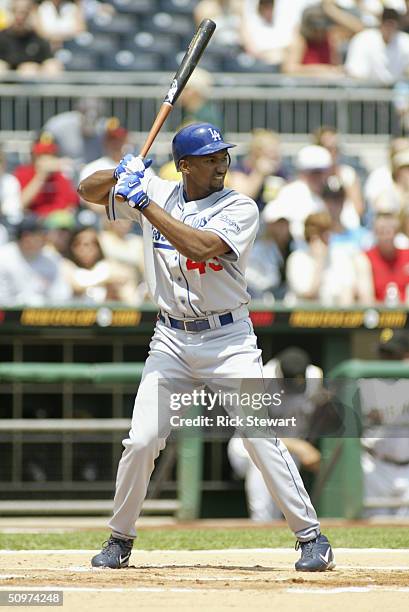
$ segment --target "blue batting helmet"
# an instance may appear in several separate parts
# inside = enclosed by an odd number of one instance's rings
[[[202,156],[233,147],[237,145],[224,142],[221,132],[217,127],[209,123],[195,123],[183,128],[177,132],[172,141],[172,152],[174,161],[177,168],[180,160],[186,156]]]

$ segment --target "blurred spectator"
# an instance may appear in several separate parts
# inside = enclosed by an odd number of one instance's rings
[[[57,157],[58,146],[44,133],[38,142],[34,143],[32,147],[32,164],[18,166],[15,171],[15,175],[19,182],[22,190],[21,197],[23,208],[39,216],[45,216],[56,210],[68,208],[73,209],[78,206],[79,200],[75,188],[62,172],[66,166],[66,160]]]
[[[298,241],[303,241],[304,235],[304,221],[308,215],[325,210],[325,206],[321,196],[323,187],[328,177],[332,164],[331,154],[324,148],[313,144],[302,148],[297,155],[295,163],[298,173],[297,180],[283,187],[280,191],[276,200],[269,203],[265,208],[272,208],[278,204],[287,209],[290,221],[290,228],[293,238]]]
[[[409,34],[399,31],[400,15],[395,9],[384,8],[379,27],[367,29],[353,37],[350,42],[345,67],[348,74],[354,78],[372,80],[385,85],[389,85],[406,76],[408,71],[409,63]]]
[[[212,95],[213,78],[209,72],[197,67],[192,74],[181,95],[180,99],[180,103],[182,107],[182,123],[185,124],[196,122],[206,122],[218,125],[222,125],[222,116],[218,110],[211,101]]]
[[[380,515],[409,516],[409,449],[407,400],[409,389],[409,382],[406,378],[388,379],[372,379],[359,380],[360,403],[364,427],[361,443],[362,449],[361,462],[364,480],[364,502],[376,499],[378,503],[385,503],[384,507],[369,508],[365,509],[365,517]],[[407,364],[409,357],[409,339],[407,330],[383,329],[377,349],[379,359],[401,361]],[[389,505],[391,501],[395,502],[393,508]]]
[[[46,231],[46,249],[49,250],[56,255],[63,257],[67,257],[69,244],[71,237],[76,225],[75,218],[73,214],[66,210],[57,210],[57,211],[49,214],[44,221],[44,227]]]
[[[58,60],[53,57],[49,42],[35,33],[34,24],[35,7],[32,0],[14,0],[11,8],[12,22],[10,26],[1,32],[0,41],[0,71],[15,70],[25,76],[41,75],[48,76],[53,76],[61,72],[62,66]]]
[[[409,138],[398,137],[391,140],[389,147],[388,162],[384,165],[372,171],[369,175],[364,186],[364,196],[369,208],[375,211],[377,207],[376,204],[379,197],[383,192],[390,192],[394,187],[394,182],[392,174],[393,170],[393,159],[399,152],[409,151]]]
[[[88,163],[104,155],[103,146],[103,139],[107,120],[104,116],[104,102],[100,99],[89,97],[78,100],[75,110],[66,112],[53,116],[45,123],[43,130],[51,134],[59,147],[60,155],[73,159],[78,172],[84,163]]]
[[[370,265],[367,273],[372,287],[373,298],[379,302],[383,302],[392,307],[409,301],[409,293],[407,289],[409,282],[409,249],[397,249],[395,242],[399,227],[399,220],[394,214],[379,214],[374,222],[375,246],[365,253]],[[362,281],[368,281],[362,277]]]
[[[231,167],[229,174],[229,186],[255,200],[261,211],[267,202],[274,199],[288,177],[288,170],[283,166],[281,151],[281,145],[279,135],[271,131],[262,129],[257,129],[252,132],[247,155]]]
[[[275,0],[256,0],[256,2],[251,2],[247,1],[242,11],[241,24],[241,42],[244,49],[248,54],[265,63],[274,66],[279,67],[283,61],[285,48],[290,44],[292,31],[287,28],[283,28],[277,20],[275,8]]]
[[[309,433],[310,423],[315,414],[315,406],[314,397],[322,385],[323,371],[319,368],[311,364],[309,356],[304,350],[297,347],[288,347],[264,365],[263,372],[265,383],[269,384],[268,379],[280,379],[284,384],[297,381],[297,388],[287,384],[286,392],[285,411],[281,409],[280,416],[292,415],[297,419],[297,437],[281,438],[291,454],[296,464],[315,473],[319,468],[321,456],[319,450],[305,439]],[[227,450],[230,463],[238,476],[244,478],[247,502],[250,518],[255,521],[270,521],[282,518],[281,511],[272,499],[260,471],[251,460],[243,444],[241,437],[233,436],[229,442]]]
[[[313,136],[314,144],[321,146],[327,149],[331,155],[333,164],[331,170],[331,174],[337,176],[345,190],[346,198],[343,213],[343,221],[346,226],[351,228],[359,226],[361,218],[364,212],[364,205],[361,188],[360,180],[356,171],[351,165],[343,162],[339,144],[339,136],[338,132],[335,128],[328,126],[322,126],[314,132]]]
[[[115,117],[111,117],[106,123],[103,139],[103,145],[104,155],[87,164],[82,170],[80,174],[80,181],[97,171],[101,170],[114,169],[118,164],[124,155],[128,152],[126,148],[128,141],[128,131],[120,125],[119,120]]]
[[[204,18],[212,19],[216,24],[216,29],[212,39],[216,44],[227,47],[232,46],[238,46],[240,42],[239,27],[240,29],[240,17],[242,0],[199,0],[194,9],[194,20],[198,26]]]
[[[399,228],[399,232],[396,236],[395,241],[395,247],[402,249],[409,249],[409,204],[406,204],[401,210],[399,216],[400,227]]]
[[[16,242],[10,242],[0,248],[0,304],[4,306],[33,305],[38,306],[60,304],[70,299],[71,293],[68,285],[63,278],[60,260],[45,250],[45,234],[40,220],[32,215],[23,219],[18,227]]]
[[[21,189],[20,184],[16,178],[11,174],[7,172],[7,160],[6,155],[2,149],[0,149],[0,224],[2,220],[7,224],[13,225],[21,221],[23,214],[23,210],[21,200]]]
[[[10,0],[0,0],[0,31],[8,27],[9,26],[10,18]]]
[[[328,178],[323,190],[322,196],[328,211],[331,218],[331,222],[330,247],[336,246],[341,247],[346,251],[353,253],[371,247],[373,241],[372,234],[369,230],[361,226],[350,228],[345,227],[342,221],[342,212],[344,208],[346,197],[346,192],[338,177],[333,175]]]
[[[409,149],[395,154],[392,159],[392,184],[388,187],[380,190],[374,202],[374,211],[382,214],[382,212],[399,214],[402,208],[405,207],[409,200]]]
[[[72,234],[68,247],[68,256],[63,263],[65,277],[72,289],[73,294],[77,300],[84,302],[99,303],[106,301],[120,301],[135,306],[138,302],[138,295],[134,278],[125,268],[104,257],[97,233],[94,228],[88,227],[80,229]]]
[[[80,3],[75,0],[42,0],[38,7],[35,20],[37,33],[50,42],[54,50],[58,49],[64,41],[73,39],[78,34],[86,29],[83,11]]]
[[[325,78],[342,75],[344,71],[341,65],[341,59],[334,40],[331,36],[330,22],[320,5],[305,8],[298,33],[294,36],[286,52],[281,71],[286,74],[309,76],[321,76]]]
[[[361,267],[365,269],[366,259],[359,254],[355,256],[342,247],[334,248],[329,247],[331,224],[331,219],[327,211],[309,215],[305,222],[305,234],[306,246],[298,249],[289,255],[287,262],[287,280],[289,288],[289,292],[286,298],[289,302],[306,301],[315,301],[325,306],[348,306],[358,302],[368,304],[371,296],[369,279],[362,279]]]
[[[285,207],[276,205],[265,208],[261,215],[263,222],[264,230],[261,237],[256,241],[250,254],[246,272],[246,278],[250,295],[255,299],[261,299],[267,302],[283,299],[286,293],[287,287],[285,272],[286,268],[286,262],[290,253],[292,239],[289,227],[288,211]]]

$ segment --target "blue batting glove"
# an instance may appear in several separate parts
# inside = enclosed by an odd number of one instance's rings
[[[130,207],[142,211],[149,205],[150,201],[148,195],[143,190],[141,182],[141,178],[143,178],[143,172],[139,172],[131,175],[128,174],[122,175],[115,188],[115,196],[118,195],[125,199]]]
[[[146,169],[150,167],[152,163],[152,159],[143,160],[140,156],[135,156],[131,154],[128,154],[123,157],[114,171],[113,176],[117,181],[123,174],[131,174],[142,173],[142,177]]]

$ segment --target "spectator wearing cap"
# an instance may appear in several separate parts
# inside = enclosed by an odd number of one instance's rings
[[[372,296],[367,275],[363,280],[361,269],[367,263],[365,258],[358,254],[354,256],[344,248],[333,249],[329,247],[331,232],[331,218],[327,212],[320,212],[308,216],[305,222],[305,237],[306,245],[302,246],[291,253],[288,258],[286,272],[289,290],[286,297],[287,303],[308,302],[316,302],[326,306],[349,306],[357,302],[368,303],[368,299]]]
[[[17,239],[0,248],[0,305],[10,307],[22,305],[41,306],[45,305],[62,304],[71,298],[71,291],[62,274],[60,258],[56,257],[45,250],[45,234],[41,221],[36,216],[28,216],[22,220],[17,229]]]
[[[21,198],[24,210],[43,217],[58,209],[75,209],[79,202],[76,191],[72,183],[63,173],[67,166],[67,161],[57,156],[58,147],[47,134],[43,134],[38,141],[32,145],[32,160],[30,164],[18,166],[15,171],[15,175],[19,182],[22,190]]]
[[[346,196],[346,192],[341,182],[337,176],[331,175],[328,179],[323,189],[322,196],[328,212],[331,218],[331,231],[329,244],[330,248],[339,248],[346,249],[354,255],[360,250],[370,248],[373,242],[373,237],[371,232],[367,229],[361,226],[350,228],[345,227],[341,217],[345,206]]]
[[[323,375],[321,368],[311,364],[309,355],[302,349],[298,347],[288,347],[265,364],[263,368],[263,374],[267,388],[269,384],[273,383],[272,394],[277,387],[277,380],[281,382],[279,388],[286,387],[286,399],[279,415],[283,417],[290,416],[296,418],[297,428],[289,433],[290,437],[282,438],[297,465],[315,473],[319,468],[321,456],[317,448],[310,442],[305,439],[309,433],[311,424],[315,411],[315,397],[321,388]],[[282,515],[280,510],[272,500],[261,473],[251,460],[240,437],[234,436],[229,442],[227,450],[229,460],[236,474],[244,479],[247,502],[250,517],[253,521],[264,522],[281,519]]]
[[[395,215],[388,213],[377,215],[374,224],[375,246],[365,252],[370,265],[367,271],[368,276],[367,281],[362,274],[361,282],[371,282],[373,299],[379,302],[385,302],[392,306],[409,301],[409,249],[401,249],[396,247],[396,238],[399,228],[399,218]]]
[[[329,175],[332,164],[331,156],[325,148],[314,145],[309,145],[301,149],[298,153],[295,163],[298,175],[296,181],[282,187],[276,199],[269,203],[266,208],[274,207],[277,203],[288,210],[291,234],[296,241],[302,242],[304,238],[304,221],[308,215],[326,210],[321,196],[323,187]]]
[[[400,31],[400,14],[394,8],[384,8],[379,27],[369,28],[355,35],[350,41],[345,66],[347,74],[354,78],[362,80],[370,80],[385,85],[390,85],[407,76],[409,65],[409,34]]]
[[[393,172],[393,163],[394,157],[398,154],[409,150],[409,139],[404,137],[397,137],[391,139],[388,150],[386,163],[376,168],[371,172],[366,180],[364,187],[364,198],[370,211],[376,211],[378,198],[382,193],[391,191],[394,187]]]
[[[392,179],[391,184],[386,186],[379,192],[377,197],[374,202],[374,212],[382,213],[390,213],[399,215],[401,210],[407,204],[409,196],[409,148],[395,154],[392,159],[392,170],[391,175]]]
[[[51,213],[44,219],[44,227],[46,231],[46,249],[53,253],[55,256],[66,257],[68,252],[68,247],[72,233],[74,232],[76,225],[75,217],[69,210],[58,210]]]
[[[345,190],[345,198],[344,207],[342,213],[342,220],[345,226],[352,229],[358,227],[364,212],[364,204],[359,176],[354,168],[340,151],[339,134],[334,127],[323,125],[313,133],[313,143],[327,149],[331,156],[332,162],[331,174],[336,176]]]
[[[43,127],[44,132],[51,134],[57,145],[61,156],[72,159],[78,174],[83,165],[93,161],[104,155],[103,143],[107,120],[104,115],[105,107],[102,100],[92,97],[85,97],[78,101],[73,110],[58,114],[50,118]]]
[[[34,25],[34,19],[36,7],[32,0],[14,0],[11,6],[12,21],[10,26],[1,32],[0,41],[0,72],[6,70],[15,70],[24,76],[31,76],[41,74],[49,76],[53,76],[61,72],[62,64],[53,56],[49,42],[36,33]]]
[[[233,165],[229,172],[229,187],[254,199],[260,211],[265,207],[266,203],[274,199],[289,177],[289,172],[282,161],[281,143],[279,135],[269,130],[263,129],[257,129],[252,132],[247,154]]]
[[[103,150],[104,154],[96,159],[85,165],[80,174],[80,181],[91,175],[96,171],[102,170],[113,169],[117,166],[124,155],[128,152],[126,148],[130,148],[128,139],[129,135],[127,129],[121,126],[119,121],[115,116],[106,121],[103,139]]]
[[[363,426],[361,462],[364,486],[364,502],[367,506],[364,512],[364,518],[380,515],[389,516],[409,516],[409,438],[407,434],[409,423],[407,400],[409,392],[409,379],[404,377],[393,379],[360,379],[359,384],[359,397]],[[377,347],[377,356],[379,360],[398,361],[408,365],[409,355],[409,334],[407,330],[386,328],[382,331]],[[376,506],[370,503],[376,501]]]
[[[261,214],[264,228],[262,236],[256,241],[250,254],[248,265],[246,271],[246,278],[249,292],[252,298],[269,302],[283,299],[287,290],[286,275],[286,263],[292,247],[292,238],[289,225],[288,212],[286,208],[280,205],[266,207]]]

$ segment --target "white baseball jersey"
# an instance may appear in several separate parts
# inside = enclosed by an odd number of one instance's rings
[[[245,273],[246,263],[258,229],[258,208],[253,200],[230,189],[225,188],[202,199],[194,201],[185,201],[183,184],[164,180],[157,177],[144,177],[143,186],[150,199],[176,219],[194,228],[215,233],[231,248],[230,253],[199,263],[182,256],[154,226],[138,211],[132,208],[125,202],[117,202],[114,198],[112,189],[108,213],[109,219],[127,218],[140,223],[143,230],[145,269],[145,276],[152,299],[163,310],[176,317],[183,318],[205,317],[210,314],[231,311],[248,302],[250,297],[246,288]]]

